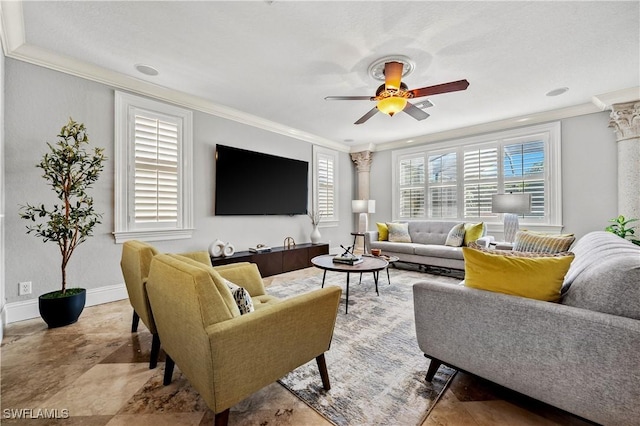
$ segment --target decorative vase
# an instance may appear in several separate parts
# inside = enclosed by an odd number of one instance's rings
[[[314,225],[314,227],[310,235],[311,242],[312,244],[316,244],[320,242],[321,236],[317,225]]]
[[[218,239],[211,243],[211,244],[208,249],[209,253],[212,257],[221,257],[223,254],[225,243]]]
[[[235,252],[235,247],[230,243],[226,243],[228,244],[224,245],[222,255],[224,257],[228,257],[232,256]]]
[[[46,296],[52,293],[47,293],[39,296],[39,309],[41,317],[47,324],[49,328],[53,328],[60,327],[72,324],[76,322],[84,308],[86,301],[86,290],[82,288],[79,293],[69,295],[60,297],[48,298]]]

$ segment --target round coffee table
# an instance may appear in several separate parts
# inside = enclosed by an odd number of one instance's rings
[[[379,296],[378,285],[378,279],[379,271],[384,270],[390,264],[385,259],[378,257],[362,257],[363,262],[352,265],[341,263],[333,262],[334,255],[322,255],[311,258],[311,263],[324,271],[323,276],[322,287],[324,287],[325,280],[327,271],[343,272],[347,274],[346,285],[346,303],[345,314],[349,313],[348,312],[349,286],[349,277],[350,273],[373,273],[376,291]]]

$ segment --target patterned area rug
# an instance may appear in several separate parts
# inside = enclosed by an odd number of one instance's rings
[[[386,273],[381,273],[379,285],[380,295],[376,295],[372,274],[365,274],[360,285],[357,274],[351,275],[348,315],[345,315],[345,296],[346,274],[328,271],[325,284],[340,286],[343,291],[331,348],[325,355],[332,387],[328,393],[323,390],[315,360],[297,369],[280,380],[284,386],[335,425],[421,425],[456,371],[442,366],[432,383],[426,383],[425,376],[429,362],[423,355],[417,344],[414,321],[412,283],[426,279],[455,284],[461,280],[453,278],[397,269],[390,269],[391,285],[388,284]],[[316,274],[287,281],[275,281],[268,289],[268,293],[283,298],[321,288],[322,270]]]

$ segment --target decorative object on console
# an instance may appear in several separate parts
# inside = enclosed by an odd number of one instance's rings
[[[291,236],[287,237],[284,240],[283,246],[287,249],[295,248],[296,246],[295,240]]]
[[[313,211],[313,210],[308,212],[308,215],[311,220],[313,227],[313,229],[310,235],[310,239],[312,244],[316,244],[320,242],[321,235],[319,231],[318,226],[321,220],[321,216],[319,211]]]
[[[218,239],[217,239],[211,243],[208,249],[209,253],[212,257],[219,257],[223,256],[223,255],[225,244],[224,242]]]
[[[522,193],[516,194],[511,193],[507,194],[496,194],[492,195],[492,213],[504,213],[504,239],[508,242],[513,242],[515,238],[516,233],[519,229],[518,214],[526,214],[531,212],[531,194],[527,193]]]
[[[226,243],[224,246],[222,255],[224,256],[222,257],[228,257],[232,256],[235,252],[235,247],[230,243]]]
[[[256,253],[271,252],[272,248],[263,244],[258,244],[254,247],[250,247],[249,250],[251,252]]]
[[[375,200],[352,200],[352,213],[359,213],[358,232],[363,233],[367,232],[368,228],[368,213],[375,213]]]

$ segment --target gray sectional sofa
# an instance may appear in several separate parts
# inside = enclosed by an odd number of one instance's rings
[[[597,423],[616,426],[640,424],[640,247],[608,232],[592,232],[579,239],[571,250],[575,257],[564,280],[561,303],[546,302],[470,288],[462,285],[448,285],[427,281],[414,284],[414,304],[417,338],[420,349],[431,359],[428,381],[441,363],[469,372]]]
[[[444,246],[450,229],[461,222],[420,220],[415,221],[407,221],[411,243],[405,243],[385,241],[378,241],[378,231],[369,231],[365,233],[365,248],[369,253],[371,248],[380,248],[385,256],[396,256],[403,262],[460,270],[464,270],[464,261],[461,247]],[[486,247],[492,238],[484,236],[477,243]]]

